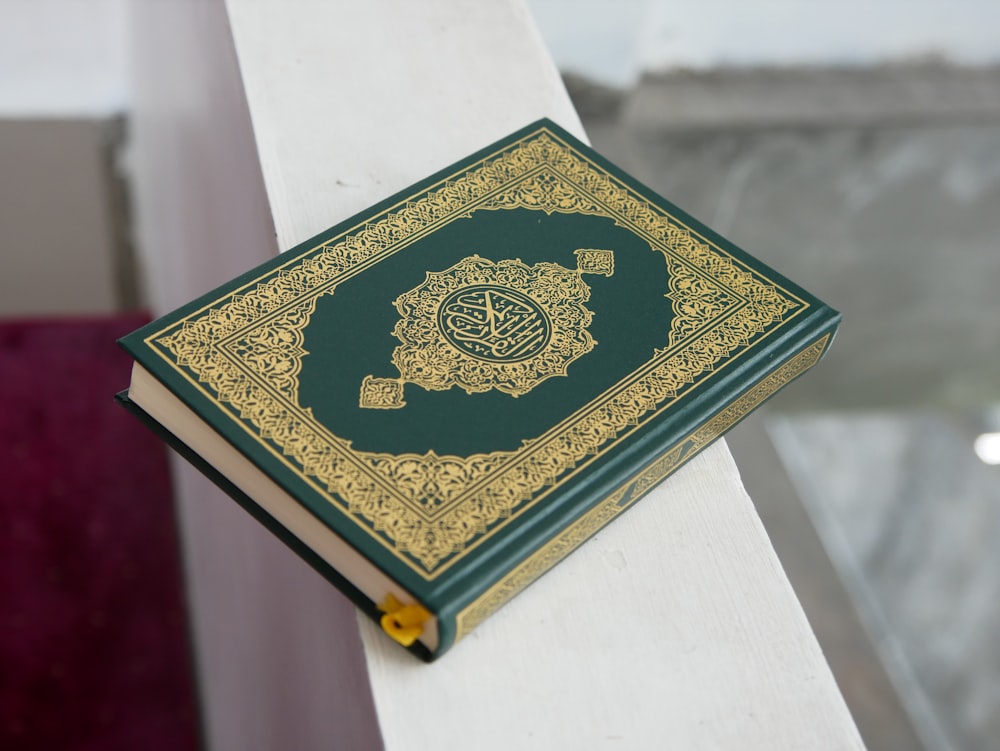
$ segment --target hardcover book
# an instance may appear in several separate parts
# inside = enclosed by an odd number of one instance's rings
[[[130,389],[118,398],[383,626],[387,634],[426,660],[435,658],[758,405],[820,360],[834,334],[840,314],[632,179],[550,121],[541,120],[447,168],[122,339],[135,361]]]

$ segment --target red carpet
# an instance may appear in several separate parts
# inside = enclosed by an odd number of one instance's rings
[[[0,749],[185,751],[198,748],[196,705],[181,588],[180,567],[165,450],[159,440],[111,400],[114,392],[128,385],[130,361],[115,345],[115,339],[145,322],[134,315],[105,319],[0,323]]]

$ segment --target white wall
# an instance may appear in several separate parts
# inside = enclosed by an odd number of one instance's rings
[[[57,117],[80,118],[101,117],[123,111],[128,106],[127,25],[127,14],[130,0],[0,0],[0,118]]]
[[[747,65],[830,64],[862,65],[936,54],[960,63],[1000,62],[1000,3],[995,0],[841,0],[837,3],[805,2],[801,0],[760,0],[751,3],[729,0],[527,0],[559,67],[614,85],[629,85],[641,71],[675,67],[708,68],[723,64]],[[128,107],[127,16],[131,0],[2,0],[0,14],[0,117],[49,116],[101,116]]]
[[[681,67],[705,69],[722,65],[865,65],[937,55],[955,62],[977,64],[1000,61],[1000,3],[995,0],[840,0],[836,3],[806,2],[802,0],[697,0],[528,0],[559,67],[614,85],[627,85],[642,71]]]

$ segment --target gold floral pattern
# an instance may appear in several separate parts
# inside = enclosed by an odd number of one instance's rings
[[[403,384],[400,379],[376,378],[369,375],[363,378],[359,400],[359,407],[374,409],[395,409],[405,406]]]
[[[295,399],[298,392],[298,375],[302,366],[302,357],[307,354],[304,348],[304,330],[315,310],[316,298],[310,298],[276,318],[273,327],[248,329],[242,335],[228,341],[223,345],[232,362],[244,366],[248,371],[270,384],[283,395]]]
[[[457,617],[456,641],[464,637],[484,620],[561,560],[701,449],[716,439],[770,396],[819,361],[829,341],[827,335],[805,349],[683,440],[673,446],[648,467],[625,483],[603,501],[526,559],[513,570],[462,610]]]
[[[602,249],[582,248],[574,251],[578,261],[578,270],[582,273],[598,274],[607,277],[613,276],[614,272],[614,255],[613,251]]]
[[[554,263],[540,263],[529,267],[518,259],[495,262],[474,255],[441,272],[428,272],[424,283],[398,297],[394,303],[401,317],[392,333],[401,342],[391,357],[400,374],[400,382],[412,382],[432,391],[446,390],[456,386],[471,394],[496,389],[515,397],[525,394],[549,377],[566,375],[569,364],[592,350],[597,343],[587,330],[594,314],[583,305],[590,299],[590,290],[580,277],[585,270],[572,271]],[[392,381],[365,376],[360,405],[381,408],[403,407],[402,395],[393,402],[371,398],[370,393],[376,384],[388,389]],[[613,252],[589,250],[578,259],[596,268],[598,273],[609,277],[613,272]]]
[[[250,431],[292,471],[301,474],[333,504],[421,578],[435,578],[538,501],[566,473],[598,456],[626,433],[645,422],[779,322],[804,311],[806,304],[700,237],[543,127],[464,170],[282,265],[146,339],[161,356]],[[301,334],[316,298],[403,248],[430,229],[481,210],[505,210],[514,208],[605,216],[642,239],[665,258],[664,287],[675,312],[662,349],[652,353],[649,361],[545,435],[530,437],[515,451],[468,456],[396,455],[361,451],[317,422],[297,398],[297,375],[303,355]]]

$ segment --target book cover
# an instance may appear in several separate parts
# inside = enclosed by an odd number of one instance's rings
[[[404,644],[425,659],[433,659],[754,408],[821,358],[839,322],[839,314],[619,170],[553,123],[543,119],[395,195],[121,340],[138,365],[124,402]]]

